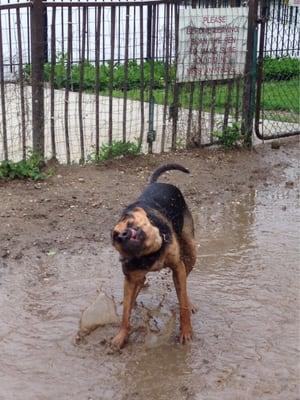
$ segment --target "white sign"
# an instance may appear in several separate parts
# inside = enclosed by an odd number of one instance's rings
[[[289,0],[288,4],[289,6],[300,7],[300,0]]]
[[[236,77],[244,73],[247,44],[248,7],[205,8],[192,9],[190,6],[186,8],[181,5],[179,13],[179,41],[177,75],[177,81],[182,82],[228,79]]]

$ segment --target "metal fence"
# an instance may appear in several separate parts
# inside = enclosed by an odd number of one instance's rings
[[[0,129],[0,159],[25,159],[32,149],[44,153],[46,158],[55,158],[62,162],[82,162],[98,156],[103,145],[111,145],[116,141],[137,143],[144,152],[160,152],[183,147],[210,145],[218,142],[217,136],[233,128],[251,137],[254,106],[253,80],[255,76],[255,34],[257,30],[257,0],[250,1],[248,5],[237,0],[224,1],[206,0],[187,2],[172,0],[103,2],[81,1],[34,1],[11,3],[0,5],[0,90],[1,94]],[[224,33],[221,44],[229,55],[233,40],[242,48],[241,42],[246,40],[246,55],[240,51],[234,51],[236,71],[223,70],[213,77],[205,58],[198,58],[204,67],[200,68],[194,60],[194,78],[186,79],[185,58],[197,60],[196,54],[189,55],[182,52],[180,38],[181,21],[187,9],[192,14],[195,9],[200,9],[203,15],[213,19],[216,8],[227,8],[226,15],[236,15],[248,20],[244,38],[233,37]],[[198,52],[195,47],[189,47],[192,53]],[[246,67],[241,59],[244,55],[246,59]]]
[[[258,47],[257,89],[256,102],[255,131],[258,138],[264,140],[290,136],[300,133],[300,122],[299,118],[300,106],[299,90],[300,56],[300,38],[299,7],[290,6],[288,2],[269,0],[261,0],[260,15],[259,14],[260,27]],[[279,68],[281,62],[282,68]]]

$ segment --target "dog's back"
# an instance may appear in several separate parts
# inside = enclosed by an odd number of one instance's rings
[[[185,214],[188,213],[188,209],[181,191],[175,186],[171,184],[157,182],[157,178],[165,172],[171,170],[178,170],[186,173],[190,173],[187,169],[178,164],[167,164],[156,169],[149,180],[149,184],[138,198],[136,202],[130,205],[129,208],[132,209],[135,207],[141,207],[147,211],[148,209],[149,217],[151,217],[152,210],[156,210],[168,220],[172,223],[173,228],[176,234],[181,234],[183,227]]]
[[[183,196],[180,190],[176,186],[169,184],[156,182],[149,184],[139,198],[138,201],[144,208],[148,208],[157,211],[164,216],[172,223],[174,231],[178,234],[180,234],[183,227],[184,215],[187,210],[187,206]]]

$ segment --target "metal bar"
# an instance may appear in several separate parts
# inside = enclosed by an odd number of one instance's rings
[[[4,73],[3,64],[3,48],[2,27],[2,19],[1,10],[0,12],[0,79],[1,97],[1,101],[2,123],[2,129],[3,141],[4,159],[8,161],[8,152],[7,133],[7,127],[6,114],[5,93]]]
[[[103,11],[105,11],[103,8],[102,17],[102,64],[105,64],[105,12]]]
[[[126,141],[126,132],[127,112],[127,102],[128,80],[128,58],[129,36],[129,20],[130,10],[129,5],[126,9],[125,30],[125,55],[124,72],[123,103],[123,140],[124,144]]]
[[[190,90],[189,107],[188,118],[186,138],[186,147],[188,148],[192,147],[191,129],[193,114],[193,106],[194,96],[195,84],[196,83],[192,82],[190,84]]]
[[[55,89],[55,79],[56,57],[56,25],[55,27],[56,19],[56,7],[52,11],[51,34],[51,60],[50,83],[50,124],[51,140],[52,158],[56,160],[56,152],[55,131]]]
[[[86,11],[86,21],[87,19],[86,26],[86,61],[89,62],[89,53],[90,49],[89,44],[89,9],[91,8],[87,8]]]
[[[236,92],[235,113],[235,121],[237,122],[239,120],[240,108],[240,95],[241,83],[241,79],[239,78],[237,78],[236,83]]]
[[[78,6],[78,49],[79,57],[80,59],[81,49],[81,10]]]
[[[78,105],[79,117],[79,122],[80,144],[80,149],[81,157],[79,162],[80,164],[84,163],[85,158],[84,149],[84,133],[83,120],[82,99],[83,85],[84,77],[85,59],[86,37],[86,13],[87,9],[85,8],[83,9],[82,26],[82,44],[80,61],[79,74],[79,95],[78,99],[79,103]]]
[[[278,1],[277,6],[277,21],[278,25],[276,26],[279,26],[281,17],[281,11],[282,9],[281,0],[276,0]],[[276,37],[276,56],[278,56],[279,50],[279,32],[277,32]]]
[[[121,7],[118,7],[118,19],[117,17],[118,25],[118,49],[117,58],[119,64],[121,59],[120,55],[121,47],[120,39],[121,23]]]
[[[254,103],[255,95],[256,61],[257,31],[257,20],[258,4],[258,0],[252,0],[249,5],[248,25],[247,40],[247,48],[245,70],[245,80],[243,98],[242,124],[242,128],[241,130],[244,137],[244,145],[248,147],[252,146],[253,119],[255,110]]]
[[[95,85],[95,114],[96,124],[96,154],[98,157],[99,151],[99,138],[100,134],[99,107],[99,103],[100,81],[100,69],[99,65],[100,55],[100,40],[101,18],[101,8],[99,7],[97,8],[96,23],[96,27],[95,25],[96,30],[95,34],[96,38],[95,47],[95,72],[96,76]]]
[[[172,139],[171,148],[172,150],[176,150],[177,131],[178,111],[179,91],[179,86],[176,80],[174,86],[173,102],[172,123]],[[178,54],[178,45],[179,37],[178,39],[179,23],[179,8],[176,4],[174,7],[175,19],[175,56],[174,67],[176,72],[174,73],[177,73]]]
[[[150,71],[149,94],[149,127],[147,140],[148,144],[148,151],[151,155],[153,151],[153,141],[155,140],[154,123],[154,97],[153,93],[154,79],[154,61],[155,43],[155,39],[156,25],[155,27],[156,19],[156,6],[152,6],[151,15],[152,15],[151,34],[151,42],[150,65]]]
[[[133,10],[133,49],[132,58],[135,59],[136,57],[136,53],[135,55],[136,51],[136,7],[134,7]]]
[[[31,52],[31,41],[30,34],[31,26],[30,28],[31,22],[31,17],[30,19],[31,9],[29,8],[27,8],[27,37],[28,53],[27,57],[28,57],[27,61],[30,65],[31,61],[31,56],[30,58]]]
[[[44,30],[43,23],[44,4],[42,0],[32,0],[31,17],[31,48],[32,70],[32,121],[33,143],[33,151],[39,154],[44,160],[44,96],[43,73],[44,52],[43,33]]]
[[[161,144],[161,152],[165,151],[166,129],[166,125],[167,109],[169,97],[169,79],[170,81],[169,72],[169,49],[170,33],[169,28],[170,30],[170,5],[166,5],[165,10],[166,11],[164,24],[165,30],[164,40],[165,50],[166,55],[165,56],[165,94],[164,98],[163,119],[162,133]]]
[[[153,21],[152,13],[152,9],[151,5],[148,5],[147,10],[147,51],[146,56],[148,60],[151,58],[151,47],[152,49],[151,43],[152,35],[151,31],[152,27],[152,19]]]
[[[204,90],[204,86],[205,82],[203,81],[200,82],[199,95],[199,100],[198,119],[198,124],[197,139],[197,143],[200,147],[202,143],[202,114],[203,108]]]
[[[233,87],[233,82],[231,81],[228,82],[227,91],[227,95],[224,112],[223,129],[223,134],[228,126],[229,117],[231,106],[232,95]]]
[[[144,92],[145,88],[144,75],[144,29],[143,17],[144,19],[143,12],[143,6],[139,6],[140,12],[140,64],[140,105],[141,125],[139,143],[139,148],[141,148],[143,143],[144,133],[145,120],[144,109]]]
[[[8,9],[8,25],[9,47],[9,52],[10,68],[10,72],[12,72],[12,61],[13,63],[12,57],[13,59],[12,52],[12,42],[11,31],[12,33],[11,26],[11,18],[10,9]],[[17,11],[18,10],[19,12],[19,9],[15,10]]]
[[[31,0],[30,2],[24,3],[20,3],[8,4],[0,5],[0,11],[3,10],[15,9],[26,8],[30,8],[32,7],[35,0]]]
[[[69,96],[71,76],[71,66],[72,44],[72,38],[73,34],[72,27],[72,10],[70,6],[68,9],[68,25],[67,54],[66,77],[65,95],[64,106],[64,116],[65,134],[66,154],[67,164],[71,163],[70,149],[69,132]]]
[[[61,51],[64,56],[65,51],[64,50],[64,9],[65,8],[61,7],[61,37],[62,35],[61,42]],[[61,5],[62,7],[62,2]]]
[[[288,19],[288,26],[289,24],[287,39],[288,37],[287,45],[287,49],[291,48],[289,46],[291,35],[291,25],[292,17],[293,9],[291,6],[289,9],[290,11]]]
[[[297,22],[298,12],[299,8],[297,7],[295,7],[295,22],[294,26],[293,41],[293,49],[295,49],[296,34],[297,32]],[[298,55],[296,50],[295,55]],[[294,51],[293,54],[294,56]],[[299,38],[298,39],[299,41]],[[298,49],[299,51],[299,48]]]
[[[270,56],[272,55],[273,49],[274,30],[275,11],[275,4],[276,6],[275,0],[273,0],[272,13],[272,20],[271,31],[270,40],[271,38],[270,43]]]
[[[210,142],[213,143],[214,139],[214,134],[215,120],[215,116],[216,98],[216,84],[214,80],[211,84],[211,102],[210,121]]]
[[[70,7],[68,6],[75,7],[85,8],[90,7],[97,7],[102,6],[100,7],[131,6],[136,6],[138,1],[134,1],[130,0],[132,1],[119,1],[116,3],[112,2],[104,1],[100,3],[96,1],[90,2],[82,2],[76,1],[72,2],[71,1],[65,2],[63,2],[63,7]],[[159,4],[174,3],[174,0],[146,0],[142,1],[138,2],[139,5],[154,6]],[[47,7],[61,7],[62,3],[50,2],[47,1]]]
[[[159,21],[159,7],[156,7],[156,31],[155,35],[156,39],[155,58],[157,59],[158,57],[158,37]]]
[[[265,43],[266,23],[267,23],[266,19],[267,7],[266,0],[261,4],[261,13],[260,18],[261,22],[260,31],[260,37],[258,54],[257,67],[257,80],[256,95],[255,118],[255,129],[256,135],[260,134],[259,129],[261,111],[262,84],[263,86],[263,69],[264,55]]]
[[[47,9],[48,8],[44,7],[43,16],[43,26],[44,28],[43,33],[44,51],[44,63],[47,63],[48,61],[48,20]],[[43,0],[44,2],[47,0]]]
[[[16,10],[17,33],[18,50],[19,66],[19,85],[20,89],[21,111],[21,123],[22,145],[22,157],[24,161],[26,158],[26,136],[25,113],[25,104],[24,89],[23,66],[22,49],[21,28],[20,9]]]
[[[113,131],[113,85],[114,67],[115,45],[115,27],[116,11],[116,7],[112,5],[111,10],[111,53],[109,69],[109,120],[108,135],[109,145],[112,145]]]

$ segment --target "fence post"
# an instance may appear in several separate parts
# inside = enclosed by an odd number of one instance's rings
[[[252,139],[254,115],[255,101],[255,90],[257,47],[257,22],[258,4],[258,0],[249,0],[248,30],[247,37],[247,49],[245,71],[245,80],[243,98],[241,131],[244,138],[244,143],[246,147],[252,147]]]
[[[42,0],[32,0],[31,17],[31,44],[32,76],[31,74],[32,82],[32,128],[33,148],[33,152],[38,153],[44,160],[44,96],[43,75],[44,53],[44,24],[45,20],[44,15],[45,6]]]

